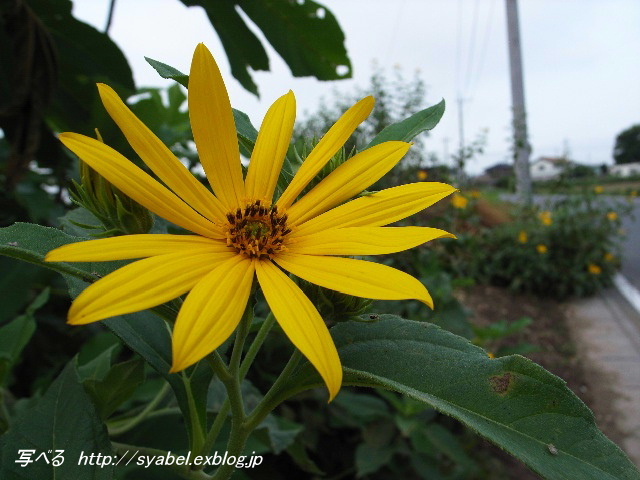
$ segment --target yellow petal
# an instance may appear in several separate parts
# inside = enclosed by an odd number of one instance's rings
[[[197,284],[190,292],[180,310],[173,332],[173,365],[170,372],[180,371],[195,363],[219,347],[231,334],[236,328],[244,312],[251,289],[255,267],[254,262],[241,255],[237,255],[222,262],[201,280]]]
[[[350,295],[367,298],[382,300],[392,300],[415,299],[419,300],[433,308],[433,301],[427,289],[415,278],[397,269],[381,264],[356,259],[324,256],[305,255],[290,253],[278,255],[275,259],[280,266],[297,276],[315,284]]]
[[[115,91],[105,84],[98,84],[98,89],[103,103],[109,114],[123,132],[132,147],[140,157],[163,182],[186,202],[199,212],[211,220],[224,221],[226,211],[218,200],[204,185],[198,181],[171,151],[122,101]]]
[[[296,112],[296,100],[292,91],[277,100],[271,107],[264,118],[252,155],[245,183],[246,195],[251,199],[258,199],[271,201],[288,147],[291,141]]]
[[[89,323],[115,316],[138,311],[153,307],[173,299],[188,291],[202,278],[218,264],[235,255],[235,253],[200,253],[180,252],[151,257],[131,263],[111,273],[85,289],[74,301],[69,311],[68,323],[76,325]]]
[[[412,146],[408,143],[392,141],[379,144],[356,155],[340,166],[325,178],[301,199],[288,210],[289,222],[295,225],[312,218],[358,194],[374,183],[395,166]]]
[[[226,208],[226,211],[233,211],[243,204],[245,196],[235,121],[226,88],[218,67],[212,55],[204,44],[199,44],[194,53],[189,80],[188,101],[191,124],[193,133],[200,159],[209,181],[216,195]]]
[[[316,309],[299,287],[271,262],[259,261],[256,265],[256,270],[259,282],[268,304],[286,335],[318,371],[329,389],[329,402],[337,395],[342,383],[342,368],[338,353],[332,338],[323,320]]]
[[[195,235],[145,234],[139,234],[92,240],[64,245],[49,252],[45,257],[45,261],[54,262],[79,262],[119,260],[141,258],[177,252],[204,253],[223,253],[230,250],[226,243]]]
[[[99,141],[76,133],[62,133],[59,137],[62,143],[116,187],[137,202],[160,216],[195,233],[214,238],[221,238],[222,235],[218,227],[195,211],[174,194],[115,150]]]
[[[322,214],[296,227],[296,235],[306,235],[333,228],[364,226],[381,226],[390,224],[405,218],[426,208],[456,191],[454,187],[446,184],[435,182],[421,182],[394,187],[355,199]]]
[[[276,204],[282,208],[287,209],[317,174],[345,143],[355,130],[369,115],[374,107],[375,101],[371,95],[361,100],[344,113],[341,117],[329,130],[323,137],[308,156]]]
[[[327,230],[300,237],[294,233],[286,246],[291,253],[322,255],[373,255],[394,253],[412,248],[438,238],[455,236],[443,230],[427,227],[348,227]]]

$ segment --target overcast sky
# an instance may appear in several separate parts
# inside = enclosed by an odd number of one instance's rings
[[[296,93],[299,113],[315,110],[322,95],[330,99],[333,88],[351,92],[355,85],[367,86],[373,60],[390,72],[398,64],[410,79],[418,69],[427,86],[427,104],[434,104],[444,97],[448,111],[427,142],[428,148],[443,156],[447,148],[449,155],[458,145],[458,98],[463,98],[465,139],[472,140],[485,128],[488,132],[485,153],[468,166],[471,172],[478,172],[495,163],[510,160],[509,143],[511,112],[505,8],[505,0],[325,0],[321,2],[334,13],[346,35],[346,44],[354,69],[354,79],[322,83],[314,79],[292,77],[286,65],[269,46],[271,72],[255,72],[254,78],[261,92],[260,100],[245,91],[232,76],[218,39],[201,8],[187,8],[177,0],[117,1],[110,33],[130,61],[137,86],[168,86],[169,82],[160,78],[144,60],[146,55],[187,72],[195,45],[202,41],[212,50],[223,71],[233,106],[247,112],[258,127],[269,104],[291,88]],[[561,155],[566,149],[574,160],[590,164],[613,163],[611,154],[616,135],[633,124],[640,123],[640,2],[636,0],[519,0],[519,8],[524,68],[525,95],[533,157]],[[74,0],[74,15],[103,31],[109,0]]]

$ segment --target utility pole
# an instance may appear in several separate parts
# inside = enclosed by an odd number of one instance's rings
[[[466,157],[465,146],[464,130],[463,115],[463,104],[465,100],[460,95],[457,100],[458,106],[458,115],[459,137],[459,150],[458,155],[456,159],[455,172],[456,179],[459,187],[464,181],[464,166]]]
[[[448,147],[449,141],[449,137],[444,137],[443,140],[443,162],[441,162],[445,165],[448,165],[449,158]]]
[[[513,126],[514,169],[516,180],[516,194],[522,204],[527,205],[531,204],[531,182],[529,166],[529,157],[531,148],[528,141],[526,115],[524,96],[523,76],[517,4],[517,0],[506,0],[506,5],[508,40],[512,97]]]

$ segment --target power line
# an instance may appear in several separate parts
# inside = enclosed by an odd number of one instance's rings
[[[491,31],[494,15],[494,8],[497,1],[495,0],[491,0],[489,6],[488,12],[486,19],[484,34],[481,42],[480,43],[480,55],[478,56],[478,60],[475,77],[472,88],[469,90],[472,92],[476,90],[479,84],[481,79],[490,37],[492,30]]]
[[[467,57],[467,63],[465,89],[468,94],[470,84],[470,80],[472,76],[474,55],[475,51],[476,38],[478,19],[478,12],[479,0],[475,0],[473,8],[471,32],[469,38],[469,47]]]

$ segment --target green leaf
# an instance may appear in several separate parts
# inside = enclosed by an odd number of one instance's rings
[[[441,412],[457,419],[520,459],[544,477],[555,480],[625,480],[640,479],[640,473],[620,449],[598,430],[592,413],[566,385],[564,381],[523,357],[515,356],[490,359],[483,350],[464,339],[428,323],[411,321],[392,315],[382,315],[380,321],[367,324],[352,322],[338,324],[331,331],[344,366],[345,384],[387,388],[423,401]],[[307,388],[323,385],[314,369],[307,364],[299,367],[281,393],[281,399]]]
[[[45,262],[44,258],[47,253],[57,247],[70,243],[87,240],[83,238],[70,236],[57,229],[33,224],[21,223],[16,223],[8,227],[0,228],[0,255],[4,255],[48,268],[63,273],[69,274],[83,279],[89,282],[95,281],[96,277],[90,273],[91,264],[85,263],[75,266],[59,262],[53,263]]]
[[[420,133],[432,129],[438,124],[444,113],[445,109],[445,101],[444,100],[434,105],[412,115],[406,119],[385,128],[366,146],[368,148],[386,141],[403,141],[408,142]]]
[[[188,88],[188,82],[189,76],[181,72],[177,69],[164,63],[145,56],[145,60],[151,65],[162,78],[175,80],[183,86]]]
[[[0,277],[0,290],[2,293],[2,302],[0,302],[0,324],[4,324],[23,312],[33,294],[32,288],[36,285],[48,284],[52,276],[52,272],[45,271],[33,265],[28,265],[10,258],[0,258],[0,271],[2,274]]]
[[[250,74],[249,69],[256,71],[261,70],[269,70],[269,60],[266,52],[260,41],[246,24],[236,9],[236,1],[230,0],[211,2],[204,0],[181,0],[186,6],[199,6],[204,9],[211,23],[219,37],[223,47],[227,55],[233,76],[240,82],[245,89],[257,95],[259,91]]]
[[[393,455],[394,451],[393,447],[389,445],[379,446],[372,446],[366,443],[362,443],[356,448],[355,463],[357,473],[356,477],[359,478],[375,472],[388,463]]]
[[[24,348],[28,343],[36,329],[36,325],[34,313],[48,301],[49,297],[49,288],[45,288],[36,298],[26,310],[25,314],[21,315],[0,329],[0,386],[5,382],[7,375],[11,368],[16,362]]]
[[[104,379],[100,380],[91,379],[84,382],[85,388],[93,400],[100,418],[104,420],[110,416],[119,406],[131,397],[136,389],[144,380],[144,363],[139,357],[134,359],[113,365]]]
[[[288,65],[294,76],[314,76],[320,80],[333,80],[351,77],[351,66],[344,43],[345,37],[336,19],[328,9],[319,3],[309,0],[298,2],[283,0],[264,0],[260,2],[241,0],[221,0],[213,2],[202,0],[181,0],[186,6],[200,6],[204,9],[222,44],[228,58],[233,76],[248,90],[257,95],[259,91],[248,71],[269,70],[269,58],[259,39],[247,25],[237,10],[238,6],[262,32],[268,41]]]
[[[0,253],[49,268],[64,274],[69,286],[72,297],[76,296],[91,282],[98,278],[95,273],[102,275],[114,270],[122,263],[114,262],[92,262],[80,263],[78,267],[61,262],[52,263],[44,262],[44,256],[52,249],[65,244],[87,240],[83,238],[70,236],[59,230],[37,225],[16,223],[12,226],[0,229]],[[168,380],[183,411],[188,411],[188,399],[182,375],[168,374],[171,363],[171,342],[170,331],[165,321],[148,310],[124,316],[111,318],[102,322],[131,349],[140,355],[156,370]],[[173,313],[167,306],[161,306],[154,309],[159,311]]]
[[[241,153],[246,157],[250,157],[258,135],[258,132],[251,122],[249,116],[245,113],[236,109],[232,109],[236,126],[239,143],[241,149]],[[177,69],[162,62],[145,57],[147,61],[163,78],[172,79],[178,82],[188,88],[188,75],[181,72]]]
[[[261,423],[260,428],[266,428],[268,433],[269,441],[272,451],[277,455],[292,445],[298,435],[303,429],[302,425],[287,419],[271,414]]]
[[[114,359],[118,352],[120,345],[118,344],[109,345],[99,354],[94,358],[84,364],[78,364],[78,372],[80,379],[84,382],[88,380],[93,381],[98,381],[103,379],[108,373],[111,367],[112,360]]]
[[[113,454],[105,426],[98,417],[94,407],[79,381],[75,366],[75,361],[71,361],[36,405],[20,412],[10,429],[0,440],[0,479],[32,479],[45,480],[64,479],[107,480],[113,478],[113,466],[84,465],[79,461],[81,454],[107,456],[113,460]],[[23,467],[15,461],[19,458],[21,449],[34,449],[35,452],[31,458],[34,462]],[[50,461],[61,449],[64,462],[58,466],[45,462],[43,458],[35,460],[43,451]]]
[[[307,450],[301,442],[295,442],[288,447],[286,451],[297,465],[306,472],[314,475],[325,476],[325,474],[315,463],[309,456]]]
[[[299,1],[273,0],[265,0],[258,2],[251,0],[237,0],[237,3],[247,15],[262,31],[266,38],[287,64],[294,76],[314,76],[320,80],[336,80],[351,77],[351,64],[344,45],[345,37],[335,17],[326,7],[312,0]]]

